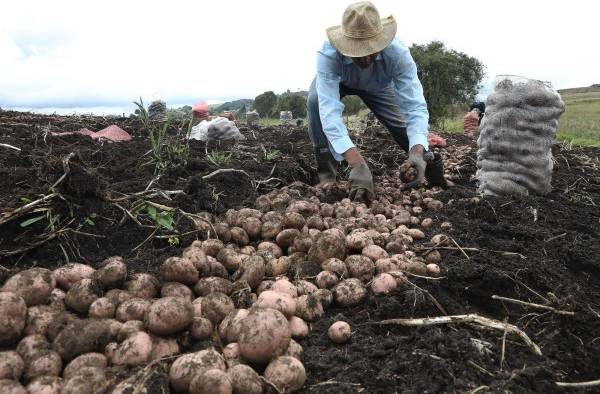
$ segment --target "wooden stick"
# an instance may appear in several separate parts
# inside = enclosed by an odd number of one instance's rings
[[[486,327],[502,331],[506,330],[508,332],[519,336],[535,354],[542,355],[541,349],[527,336],[527,334],[514,325],[496,320],[487,318],[476,314],[468,314],[466,315],[457,315],[428,318],[400,319],[391,319],[372,323],[375,325],[391,325],[414,326],[422,326],[457,323],[475,323],[480,325]]]
[[[577,387],[575,388],[587,387],[600,386],[600,379],[597,380],[571,383],[565,382],[555,382],[557,386],[564,387]]]
[[[575,312],[559,310],[555,308],[550,306],[532,303],[519,300],[500,296],[496,295],[492,295],[491,298],[497,300],[503,301],[520,305],[527,306],[534,308],[547,310],[557,314],[573,316]]]
[[[451,240],[454,244],[462,253],[469,261],[470,259],[470,258],[467,254],[463,249],[464,248],[460,247],[458,243],[452,238],[450,238]]]

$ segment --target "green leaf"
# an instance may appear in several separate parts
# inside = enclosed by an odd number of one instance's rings
[[[172,230],[173,228],[173,216],[168,212],[161,212],[161,213],[157,215],[155,220],[157,225],[162,227],[168,230]]]
[[[42,215],[40,216],[34,217],[24,221],[20,223],[20,227],[26,227],[45,218],[46,216],[47,215]]]
[[[157,220],[157,212],[156,207],[149,205],[147,207],[147,211],[150,217],[155,221]]]
[[[26,204],[30,203],[33,201],[27,197],[21,197],[20,199],[21,203]]]

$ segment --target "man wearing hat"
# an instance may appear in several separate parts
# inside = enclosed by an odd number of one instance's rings
[[[426,177],[430,185],[446,186],[441,157],[428,151],[428,125],[429,115],[415,64],[407,46],[395,38],[397,25],[393,17],[381,18],[375,6],[369,0],[349,5],[343,14],[342,25],[327,29],[328,40],[317,53],[317,75],[311,85],[307,101],[309,134],[314,147],[320,183],[335,181],[337,162],[345,159],[351,168],[348,183],[350,198],[370,201],[375,197],[372,176],[365,161],[349,137],[342,116],[344,107],[340,99],[346,95],[358,95],[391,134],[394,139],[409,155],[408,161],[417,169],[418,177],[405,187],[418,187]]]

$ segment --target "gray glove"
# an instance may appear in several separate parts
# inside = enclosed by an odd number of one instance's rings
[[[375,196],[372,175],[367,165],[364,163],[352,168],[349,177],[348,187],[349,191],[349,199],[354,200],[369,202],[374,200]]]
[[[414,181],[408,183],[404,185],[404,189],[408,189],[418,187],[423,183],[425,172],[426,167],[426,163],[423,155],[416,153],[410,153],[409,156],[408,161],[417,171],[417,176]]]

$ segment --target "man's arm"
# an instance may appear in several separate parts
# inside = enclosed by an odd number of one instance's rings
[[[412,152],[414,145],[421,145],[424,149],[428,149],[428,128],[429,116],[426,103],[423,94],[423,89],[421,83],[418,78],[416,65],[407,47],[399,47],[398,54],[399,57],[394,70],[393,79],[395,86],[395,91],[399,101],[400,108],[405,114],[407,125],[407,133],[409,140],[409,148]]]
[[[326,46],[322,50],[318,52],[317,59],[316,89],[319,102],[319,113],[324,132],[333,150],[334,157],[338,160],[342,160],[343,155],[355,146],[349,137],[348,132],[343,122],[342,114],[345,106],[341,102],[339,91],[339,86],[341,79],[341,65],[336,57],[334,50]],[[354,156],[350,154],[348,162],[351,166]],[[356,149],[352,149],[358,153]]]

